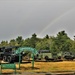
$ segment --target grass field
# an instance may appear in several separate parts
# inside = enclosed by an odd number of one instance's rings
[[[18,71],[16,72],[70,72],[68,71],[72,72],[70,71],[75,71],[75,61],[63,61],[59,62],[35,62],[34,69],[32,69],[32,63],[29,63],[25,62],[21,64],[20,70],[16,70]],[[7,73],[8,71],[6,70],[4,70],[2,71]],[[17,69],[18,69],[18,64],[16,64]],[[8,70],[10,71],[8,72],[12,72],[12,70]]]
[[[60,71],[75,71],[75,61],[64,61],[60,62],[35,62],[34,68],[35,67],[34,69],[30,68],[32,67],[32,64],[31,63],[25,64],[21,64],[21,71],[28,71],[41,72],[47,72]]]

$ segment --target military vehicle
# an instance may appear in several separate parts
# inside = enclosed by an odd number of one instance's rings
[[[34,53],[34,55],[38,53],[36,49],[29,47],[19,47],[13,46],[15,47],[5,47],[0,49],[1,53],[0,51],[0,56],[4,62],[5,61],[6,61],[10,63],[13,62],[17,62],[15,61],[19,62],[18,61],[22,62],[22,58],[25,54],[26,56],[28,51],[32,52],[33,55]]]
[[[50,50],[39,50],[37,55],[35,56],[35,60],[41,60],[45,59],[47,61],[57,61],[61,60],[61,56],[60,56],[56,54],[51,53]]]
[[[16,47],[6,47],[0,50],[2,51],[0,55],[2,55],[0,57],[4,60],[2,61],[6,61],[10,63],[15,61],[19,61],[19,55],[17,54],[15,54],[15,52],[14,48],[18,48]],[[22,60],[21,59],[21,61],[22,61]]]
[[[69,52],[65,51],[64,53],[63,51],[63,57],[62,55],[63,59],[64,60],[74,60],[75,59],[75,55],[71,52]]]
[[[3,53],[4,55],[3,51],[5,47],[0,47],[0,60],[4,59],[3,58]]]

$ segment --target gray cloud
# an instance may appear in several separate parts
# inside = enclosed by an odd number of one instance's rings
[[[75,1],[73,0],[12,0],[14,1],[10,0],[0,0],[0,40],[10,40],[11,38],[15,38],[20,35],[24,37],[25,38],[31,36],[31,34],[36,33],[37,33],[38,36],[42,37],[46,35],[46,34],[53,35],[57,34],[57,32],[64,29],[65,31],[66,29],[66,31],[70,37],[73,37],[75,32],[75,20],[74,22],[75,16],[74,17],[75,13]]]

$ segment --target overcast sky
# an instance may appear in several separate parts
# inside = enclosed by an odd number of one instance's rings
[[[65,30],[69,37],[73,38],[73,37],[75,34],[75,0],[0,0],[0,41],[4,40],[8,40],[9,42],[9,40],[14,38],[14,39],[18,36],[23,36],[23,38],[27,38],[31,36],[34,32],[35,33],[39,36],[37,37],[43,37],[47,34],[51,36],[55,35],[60,31]]]

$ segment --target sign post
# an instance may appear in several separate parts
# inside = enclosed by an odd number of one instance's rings
[[[34,68],[34,52],[32,55],[32,68]]]
[[[20,63],[21,57],[20,48],[19,50],[19,68],[20,70],[20,65],[21,61]]]

